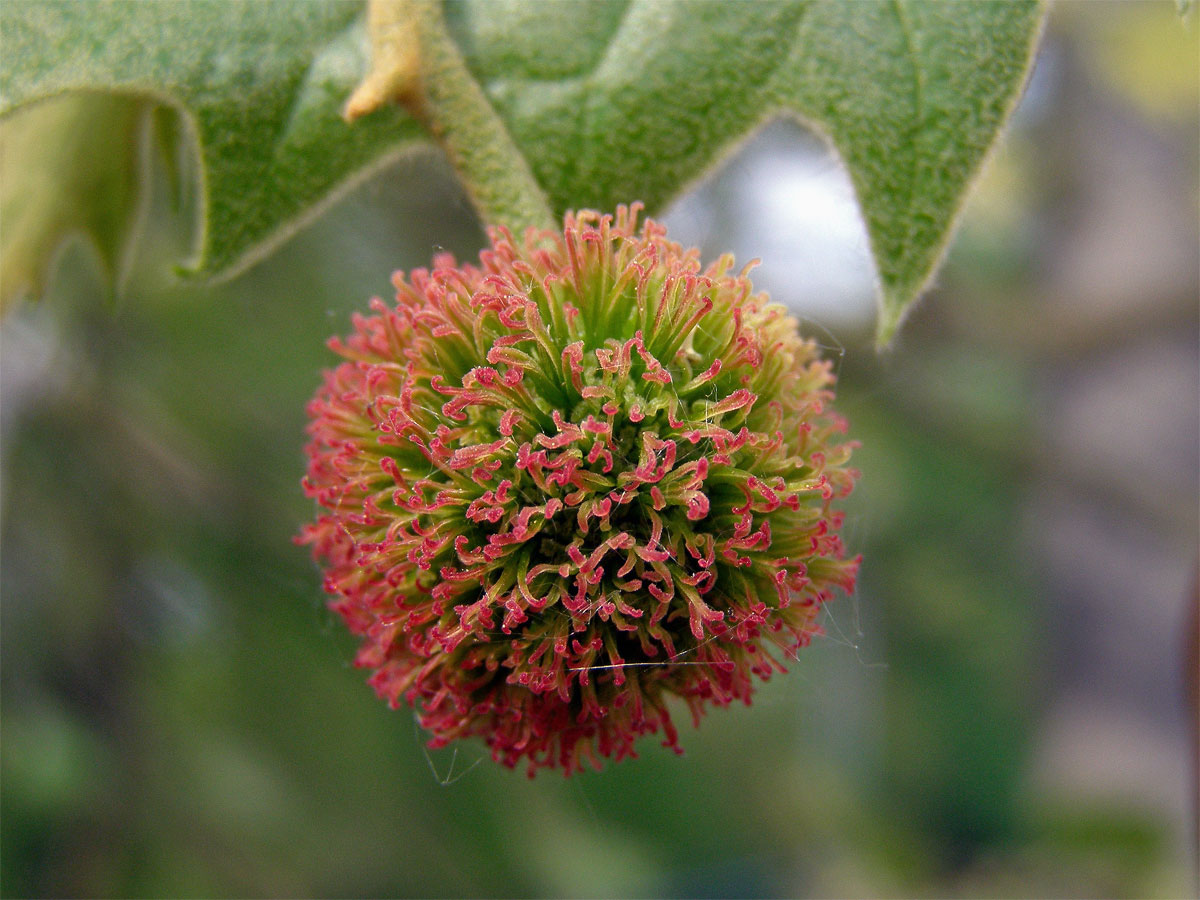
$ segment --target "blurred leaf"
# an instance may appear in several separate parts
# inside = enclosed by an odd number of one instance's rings
[[[6,299],[41,290],[63,237],[78,234],[89,235],[113,283],[120,285],[128,269],[130,236],[135,231],[144,198],[138,175],[138,159],[145,117],[145,103],[111,95],[85,93],[34,106],[9,119],[0,130],[0,218],[3,222],[0,252],[0,296]]]
[[[846,163],[863,209],[879,274],[882,313],[878,338],[886,342],[935,269],[966,191],[1011,110],[1027,72],[1042,10],[1035,0],[951,5],[915,0],[847,4],[790,0],[749,3],[637,0],[599,4],[466,0],[446,5],[449,29],[512,140],[555,212],[591,205],[605,210],[637,198],[655,212],[765,120],[778,115],[797,116],[828,136]],[[204,171],[206,219],[198,268],[209,273],[239,268],[289,232],[288,226],[363,167],[418,135],[416,122],[392,106],[346,127],[337,112],[367,66],[361,6],[334,2],[228,4],[200,2],[164,4],[9,3],[4,14],[8,67],[0,85],[0,111],[47,94],[86,87],[148,94],[181,106],[194,116]],[[460,119],[447,107],[445,126],[467,145],[477,124]]]

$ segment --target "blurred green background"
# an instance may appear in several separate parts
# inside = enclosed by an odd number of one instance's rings
[[[786,123],[771,126],[665,217],[676,238],[766,259],[759,283],[790,304],[840,361],[840,404],[862,446],[846,535],[866,556],[858,594],[827,607],[826,634],[747,708],[713,711],[678,758],[646,740],[641,758],[571,779],[501,770],[475,744],[428,754],[409,711],[389,712],[350,665],[355,643],[325,609],[318,570],[290,539],[314,511],[300,491],[306,402],[333,357],[322,344],[374,295],[388,297],[391,270],[424,265],[439,247],[470,258],[483,238],[447,167],[433,154],[403,160],[366,183],[251,272],[216,288],[175,283],[168,264],[182,255],[188,228],[160,183],[127,292],[112,306],[86,250],[68,250],[45,302],[14,309],[0,329],[2,478],[0,682],[0,888],[5,896],[1194,896],[1194,712],[1184,704],[1186,608],[1195,589],[1198,531],[1198,48],[1195,14],[1182,21],[1171,4],[1062,3],[1053,7],[1036,73],[1010,134],[972,200],[946,268],[889,352],[871,350],[870,271],[839,167],[813,137]]]

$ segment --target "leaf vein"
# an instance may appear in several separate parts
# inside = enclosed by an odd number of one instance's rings
[[[920,128],[925,119],[926,88],[923,69],[918,56],[918,48],[913,26],[906,7],[906,0],[891,0],[891,5],[898,22],[900,33],[904,41],[907,56],[913,70],[912,91],[913,117],[906,136],[910,139],[912,151],[907,160],[907,176],[904,180],[905,195],[901,207],[904,211],[904,220],[911,226],[917,193],[916,188],[920,151]]]

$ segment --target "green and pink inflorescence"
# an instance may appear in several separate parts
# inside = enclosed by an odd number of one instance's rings
[[[756,677],[766,679],[819,631],[816,617],[835,589],[852,591],[859,560],[846,558],[834,504],[854,487],[844,421],[829,410],[835,374],[782,307],[767,302],[727,255],[705,269],[696,250],[684,250],[634,206],[611,217],[588,211],[566,216],[563,232],[530,233],[522,244],[496,228],[477,268],[440,255],[431,269],[395,275],[396,306],[373,301],[373,315],[354,317],[354,334],[329,345],[346,360],[330,372],[311,403],[306,491],[322,509],[299,537],[323,564],[331,606],[363,641],[355,663],[374,671],[369,683],[394,706],[412,704],[435,747],[478,735],[501,764],[574,770],[634,755],[638,737],[662,731],[666,745],[679,750],[668,701],[678,696],[697,722],[708,704],[750,703]]]

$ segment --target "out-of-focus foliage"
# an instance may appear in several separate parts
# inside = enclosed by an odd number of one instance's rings
[[[864,445],[846,538],[867,556],[857,598],[829,606],[825,638],[763,689],[752,708],[715,711],[679,759],[648,744],[642,758],[572,780],[522,777],[465,752],[426,755],[409,713],[387,711],[348,664],[355,648],[322,605],[318,571],[290,538],[313,511],[299,491],[306,402],[331,355],[322,346],[373,293],[388,297],[390,269],[424,265],[439,245],[468,258],[481,243],[468,206],[442,165],[423,157],[399,180],[382,175],[251,273],[211,292],[164,283],[161,261],[187,248],[187,216],[173,213],[167,174],[159,171],[143,257],[133,267],[125,301],[110,309],[88,257],[71,251],[44,304],[17,309],[3,324],[3,452],[0,891],[6,896],[469,896],[1183,895],[1189,892],[1189,836],[1151,795],[1082,790],[1045,763],[1054,699],[1066,683],[1138,680],[1175,663],[1169,644],[1137,633],[1154,599],[1133,592],[1112,598],[1122,617],[1090,623],[1102,635],[1143,654],[1111,674],[1079,649],[1089,613],[1045,559],[1063,548],[1035,528],[1060,490],[1184,547],[1183,569],[1194,565],[1196,488],[1183,478],[1158,487],[1155,465],[1176,452],[1169,430],[1138,429],[1155,384],[1133,405],[1102,407],[1150,448],[1117,478],[1094,457],[1060,455],[1032,400],[1048,381],[1071,383],[1089,358],[1159,360],[1179,342],[1194,359],[1195,283],[1152,283],[1131,315],[1111,297],[1087,296],[1063,312],[1047,285],[1053,272],[1102,270],[1105,260],[1076,249],[1106,171],[1077,148],[1113,145],[1119,135],[1150,135],[1155,170],[1180,161],[1194,180],[1195,99],[1163,121],[1129,105],[1093,79],[1107,13],[1064,5],[1043,61],[1058,78],[1033,103],[971,213],[942,285],[888,358],[875,357],[867,323],[842,333],[840,406]],[[1146,193],[1120,201],[1153,221],[1169,215]],[[1163,567],[1148,555],[1134,578],[1149,583]],[[1115,129],[1095,141],[1095,121]]]
[[[0,212],[3,216],[4,237],[0,242],[0,296],[9,297],[33,293],[45,283],[65,235],[85,234],[92,237],[109,279],[117,287],[123,286],[132,254],[127,235],[136,229],[146,194],[142,184],[148,114],[147,104],[105,94],[79,94],[22,111],[10,124],[0,128]]]

